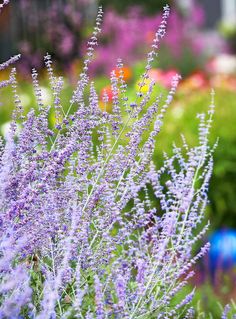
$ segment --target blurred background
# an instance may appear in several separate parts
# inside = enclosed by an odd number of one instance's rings
[[[12,0],[9,6],[4,7],[0,21],[0,62],[17,53],[22,53],[21,61],[17,65],[20,97],[26,111],[36,104],[30,83],[31,69],[35,68],[39,71],[44,102],[48,104],[52,103],[52,97],[43,67],[43,57],[47,52],[51,54],[55,65],[56,73],[65,75],[67,79],[63,91],[63,102],[68,101],[79,75],[86,46],[86,41],[91,33],[94,23],[98,6],[102,4],[105,12],[102,31],[95,57],[90,69],[91,76],[96,77],[96,84],[101,96],[105,89],[111,102],[111,90],[109,84],[109,73],[116,68],[117,58],[123,58],[125,79],[129,84],[129,95],[134,96],[139,76],[145,65],[145,58],[155,33],[161,20],[161,9],[167,2],[171,7],[171,15],[169,20],[168,31],[160,49],[158,58],[149,74],[158,84],[158,92],[168,90],[173,75],[178,71],[183,77],[176,97],[169,111],[162,131],[160,135],[155,156],[156,163],[161,162],[163,151],[171,153],[172,143],[180,141],[180,133],[184,134],[188,142],[193,145],[197,140],[197,127],[196,114],[207,110],[210,100],[211,87],[215,90],[216,113],[211,135],[211,144],[219,137],[219,145],[215,152],[215,167],[210,187],[209,202],[207,214],[211,224],[211,232],[209,236],[212,246],[210,254],[195,269],[197,274],[192,284],[198,286],[195,307],[199,318],[219,318],[220,308],[225,304],[236,299],[236,195],[236,40],[236,0],[118,0]],[[4,135],[10,121],[13,103],[9,87],[0,91],[0,133]],[[0,80],[6,80],[9,75],[9,70],[0,73]],[[101,100],[100,107],[104,107]]]

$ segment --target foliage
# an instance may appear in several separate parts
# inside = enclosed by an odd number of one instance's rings
[[[232,53],[235,54],[236,50],[236,31],[236,25],[235,23],[227,24],[225,23],[220,26],[220,30],[223,35],[228,41],[229,47]]]
[[[222,305],[222,294],[220,297],[215,291],[210,282],[208,282],[203,285],[196,287],[195,295],[193,299],[193,305],[196,312],[194,317],[197,319],[216,319],[220,318],[225,319],[229,318],[230,319],[235,319],[236,305],[232,298],[226,305]],[[185,293],[188,293],[192,288],[191,284],[185,288]]]

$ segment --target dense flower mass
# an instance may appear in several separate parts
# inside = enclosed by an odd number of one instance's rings
[[[7,84],[12,86],[15,103],[15,109],[9,132],[1,146],[0,191],[0,239],[0,318],[35,318],[39,319],[54,318],[127,318],[131,319],[172,318],[194,318],[194,311],[190,305],[195,291],[180,299],[175,299],[193,275],[192,265],[210,249],[208,243],[194,256],[192,252],[193,245],[203,236],[209,225],[201,227],[207,202],[207,192],[213,164],[212,156],[214,149],[208,146],[208,137],[214,111],[213,94],[208,113],[199,115],[199,145],[190,148],[183,137],[182,148],[174,145],[172,157],[165,154],[163,166],[158,169],[152,159],[157,137],[162,126],[165,113],[174,96],[180,78],[177,74],[173,76],[171,88],[166,97],[152,98],[156,84],[150,80],[148,90],[144,93],[142,89],[149,78],[149,71],[159,48],[159,44],[165,33],[169,10],[166,5],[161,22],[148,54],[146,67],[141,77],[135,99],[131,100],[126,93],[127,87],[123,75],[123,62],[118,60],[116,72],[111,73],[112,112],[100,111],[98,93],[88,75],[88,68],[93,56],[102,19],[102,9],[99,8],[95,28],[89,43],[82,72],[71,100],[66,110],[62,107],[61,94],[64,79],[55,75],[50,55],[45,55],[45,63],[54,99],[52,106],[44,105],[36,69],[32,71],[32,80],[38,107],[25,115],[17,92],[16,71],[12,70]],[[53,112],[55,116],[55,127],[50,127],[48,117]],[[7,67],[19,57],[15,57],[0,66]],[[104,104],[108,100],[104,92]]]

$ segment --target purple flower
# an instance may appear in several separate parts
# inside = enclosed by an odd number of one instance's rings
[[[22,315],[32,318],[69,318],[75,315],[79,318],[107,318],[130,319],[154,316],[161,318],[179,317],[185,307],[189,318],[194,315],[190,305],[194,292],[182,298],[175,307],[172,302],[193,275],[191,268],[209,249],[209,244],[204,245],[197,255],[193,255],[192,248],[196,240],[201,239],[208,226],[196,235],[202,223],[207,202],[207,192],[213,165],[212,155],[214,150],[208,142],[214,108],[213,97],[207,114],[199,116],[199,144],[189,148],[183,138],[183,148],[175,146],[171,155],[164,154],[163,164],[158,170],[152,160],[156,141],[169,105],[174,98],[180,78],[177,74],[173,76],[170,90],[165,99],[155,95],[154,82],[148,81],[148,90],[143,93],[142,88],[149,78],[148,72],[158,52],[160,42],[164,37],[170,9],[166,6],[161,17],[160,26],[155,34],[135,98],[131,102],[126,93],[127,86],[122,75],[111,72],[112,113],[100,111],[98,93],[88,74],[102,21],[102,8],[99,8],[94,30],[90,39],[80,77],[71,98],[64,109],[62,101],[63,79],[55,74],[50,54],[46,55],[44,60],[52,93],[52,106],[44,105],[43,98],[37,71],[32,69],[32,77],[37,109],[32,109],[25,115],[18,93],[15,69],[9,74],[15,106],[10,129],[5,142],[0,142],[0,222],[0,292],[1,296],[0,317],[17,318]],[[57,124],[50,128],[48,117],[53,113]],[[13,57],[4,67],[16,61]],[[122,61],[118,60],[117,67],[122,68]]]

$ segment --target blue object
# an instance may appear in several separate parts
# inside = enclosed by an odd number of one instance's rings
[[[229,229],[225,228],[227,229],[218,230],[216,231],[210,236],[209,241],[211,245],[209,253],[209,264],[210,268],[213,273],[217,270],[215,269],[227,270],[236,265],[236,230],[233,229]]]

